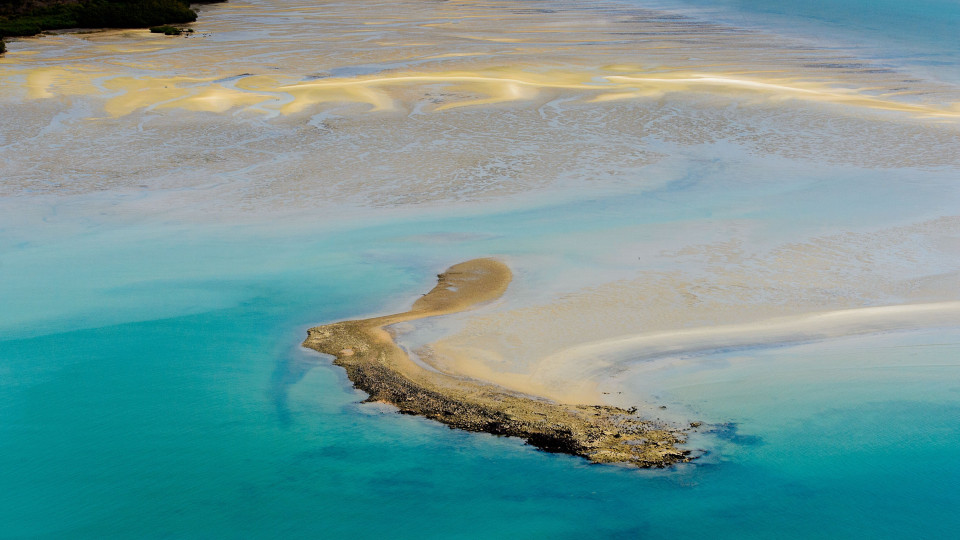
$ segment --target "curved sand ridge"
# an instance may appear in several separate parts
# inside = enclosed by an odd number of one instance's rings
[[[547,388],[564,387],[567,392],[576,392],[568,386],[570,381],[590,381],[605,372],[619,372],[628,366],[643,363],[655,364],[659,361],[668,361],[680,357],[721,350],[794,344],[853,336],[960,324],[960,301],[939,302],[846,309],[780,317],[748,323],[689,328],[678,330],[627,335],[585,343],[564,349],[545,357],[530,376],[531,384]]]
[[[652,422],[633,416],[634,411],[615,407],[562,404],[514,393],[497,386],[427,370],[412,361],[384,328],[390,324],[459,312],[500,297],[512,279],[510,269],[502,262],[486,258],[456,264],[438,276],[438,284],[427,294],[415,302],[411,310],[400,314],[328,324],[310,329],[304,346],[335,357],[334,364],[343,367],[355,386],[369,394],[368,402],[384,402],[397,406],[401,413],[424,416],[458,429],[519,437],[542,450],[578,455],[598,463],[627,463],[640,467],[663,467],[690,460],[689,451],[677,447],[685,441],[684,432],[658,422]]]

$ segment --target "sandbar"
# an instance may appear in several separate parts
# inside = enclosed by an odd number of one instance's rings
[[[334,357],[333,363],[344,368],[355,387],[369,394],[366,402],[382,402],[396,406],[400,413],[426,417],[457,429],[518,437],[535,447],[550,452],[570,454],[583,457],[594,463],[623,463],[642,468],[666,467],[692,459],[690,451],[680,447],[686,440],[685,432],[674,426],[637,417],[634,410],[604,405],[566,404],[522,394],[485,382],[426,369],[415,362],[399,347],[386,328],[392,324],[459,312],[496,299],[504,294],[512,278],[510,267],[495,258],[480,258],[453,265],[438,277],[438,285],[414,303],[410,311],[368,319],[344,321],[311,328],[303,345]]]

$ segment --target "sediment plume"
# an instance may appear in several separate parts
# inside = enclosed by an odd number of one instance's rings
[[[360,320],[344,321],[311,328],[303,345],[334,357],[334,364],[343,367],[355,387],[369,394],[367,401],[388,403],[398,407],[400,413],[422,416],[441,422],[453,428],[521,438],[533,446],[546,451],[581,456],[595,463],[623,463],[643,468],[664,467],[691,460],[690,451],[679,447],[685,440],[685,432],[658,421],[645,420],[634,415],[635,410],[602,405],[581,405],[565,404],[513,392],[495,385],[426,369],[415,362],[399,347],[386,328],[391,324],[454,313],[497,299],[505,292],[512,278],[511,270],[502,262],[487,257],[456,264],[438,276],[438,284],[404,313]]]

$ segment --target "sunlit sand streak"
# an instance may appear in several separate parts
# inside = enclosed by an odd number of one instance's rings
[[[837,103],[872,109],[906,112],[922,116],[960,118],[960,110],[955,106],[947,108],[907,104],[864,95],[857,90],[843,91],[825,88],[811,88],[783,84],[715,76],[661,77],[644,77],[619,75],[601,76],[608,84],[584,82],[581,74],[569,74],[565,77],[556,75],[539,80],[516,77],[502,77],[466,74],[404,75],[346,80],[329,80],[280,86],[277,90],[297,95],[298,99],[283,109],[285,113],[298,112],[314,102],[335,101],[335,91],[342,90],[351,95],[364,98],[357,101],[371,104],[376,111],[395,109],[393,101],[382,91],[371,93],[369,89],[414,83],[447,84],[465,83],[472,86],[467,88],[490,97],[445,104],[434,109],[440,111],[457,107],[481,105],[532,99],[539,89],[553,89],[582,91],[599,94],[592,101],[600,101],[661,95],[670,92],[715,88],[748,90],[767,94],[773,97],[792,97],[805,100]]]
[[[803,99],[839,103],[875,109],[917,113],[921,115],[949,117],[960,117],[957,103],[950,108],[942,109],[920,105],[914,105],[862,95],[863,89],[846,91],[815,89],[742,79],[711,76],[676,78],[631,77],[618,75],[606,77],[607,80],[640,83],[682,84],[739,88],[764,91],[776,94],[796,94]]]
[[[660,358],[671,358],[728,349],[797,343],[891,331],[960,324],[960,301],[849,309],[778,318],[745,324],[723,325],[644,334],[629,335],[587,343],[565,349],[544,358],[530,376],[532,384],[544,387],[570,387],[566,391],[575,392],[579,383],[573,381],[592,380],[599,373],[614,371],[636,362],[655,361]]]
[[[413,83],[473,83],[474,87],[469,89],[490,97],[456,103],[447,103],[434,109],[438,111],[457,107],[490,104],[528,99],[534,97],[538,88],[551,88],[573,90],[597,90],[597,87],[579,83],[554,83],[505,77],[493,77],[477,75],[408,75],[404,76],[383,77],[354,80],[330,80],[282,86],[277,89],[302,98],[284,108],[285,113],[298,112],[317,101],[335,101],[326,97],[335,98],[338,91],[343,90],[345,94],[369,98],[359,101],[371,104],[374,111],[392,110],[396,108],[392,100],[382,92],[372,93],[370,88]],[[493,92],[483,92],[484,87],[488,88],[492,87]]]
[[[371,112],[397,110],[406,107],[390,88],[421,85],[445,84],[459,90],[477,94],[476,99],[462,99],[437,105],[433,110],[438,112],[458,107],[479,106],[535,99],[541,90],[548,89],[582,93],[592,102],[658,97],[670,93],[698,91],[725,96],[746,92],[774,100],[788,99],[832,103],[868,109],[902,112],[921,117],[948,119],[960,118],[960,103],[941,106],[905,103],[863,94],[867,89],[841,89],[822,83],[795,81],[791,83],[692,74],[671,76],[609,75],[587,71],[533,73],[513,68],[508,75],[457,72],[389,75],[385,76],[331,79],[283,84],[276,78],[268,76],[252,76],[236,81],[233,88],[213,91],[203,89],[216,82],[182,78],[119,78],[108,80],[111,91],[126,91],[123,95],[110,98],[106,107],[111,116],[122,116],[140,108],[150,108],[162,102],[164,106],[225,112],[234,107],[269,108],[284,114],[294,114],[319,103],[355,103],[371,105]],[[93,81],[107,74],[40,68],[27,72],[26,82],[32,99],[45,99],[61,94],[98,93]],[[205,103],[216,93],[216,103]],[[278,95],[286,94],[290,99],[278,99]]]

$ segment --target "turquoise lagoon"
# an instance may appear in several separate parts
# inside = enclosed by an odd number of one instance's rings
[[[30,326],[17,325],[9,311],[4,326],[2,391],[2,535],[8,538],[79,537],[424,537],[754,537],[763,538],[948,536],[957,526],[960,393],[960,335],[954,330],[912,332],[776,349],[717,353],[706,366],[665,375],[650,383],[661,402],[690,408],[707,421],[734,423],[703,441],[714,451],[700,462],[667,471],[645,472],[587,464],[576,458],[541,453],[514,440],[458,432],[422,419],[401,416],[374,405],[363,405],[342,372],[297,344],[312,323],[362,315],[407,303],[452,256],[447,244],[403,241],[401,237],[468,231],[488,237],[458,242],[453,259],[556,243],[571,205],[510,213],[398,223],[328,232],[319,224],[285,231],[264,225],[236,227],[128,226],[5,248],[4,269],[20,272],[17,287],[41,294],[48,282],[63,284],[39,306],[26,299],[21,314],[40,313]],[[579,207],[585,221],[625,204],[622,198]]]
[[[689,244],[743,226],[746,244],[777,245],[835,233],[863,234],[955,214],[959,201],[956,167],[944,165],[871,168],[806,157],[763,156],[729,140],[680,145],[653,137],[644,144],[669,157],[638,172],[636,182],[590,184],[502,196],[473,203],[409,209],[347,204],[260,214],[220,208],[206,185],[142,191],[115,188],[58,194],[36,188],[13,190],[0,204],[0,538],[503,538],[944,538],[960,529],[960,331],[954,326],[717,351],[620,382],[638,395],[718,427],[692,437],[691,447],[708,451],[697,462],[662,471],[635,471],[537,451],[513,439],[464,433],[362,401],[341,370],[299,344],[310,325],[402,309],[431,286],[434,274],[458,260],[495,254],[520,268],[511,293],[578,287],[596,274],[614,280],[647,268],[644,254],[674,240]],[[25,162],[80,142],[57,135],[90,109],[82,103],[36,134],[37,153],[20,155],[7,128],[3,159],[25,179]],[[955,237],[913,232],[918,242],[938,245],[908,262],[949,279],[957,267]],[[204,14],[217,25],[243,24],[233,2]],[[156,175],[159,185],[213,166],[191,163]],[[905,255],[893,251],[870,261],[871,270],[890,273]],[[280,131],[281,119],[254,121],[237,114],[237,127],[254,124]],[[185,113],[164,113],[185,122],[208,120]],[[133,163],[126,174],[142,174]]]

